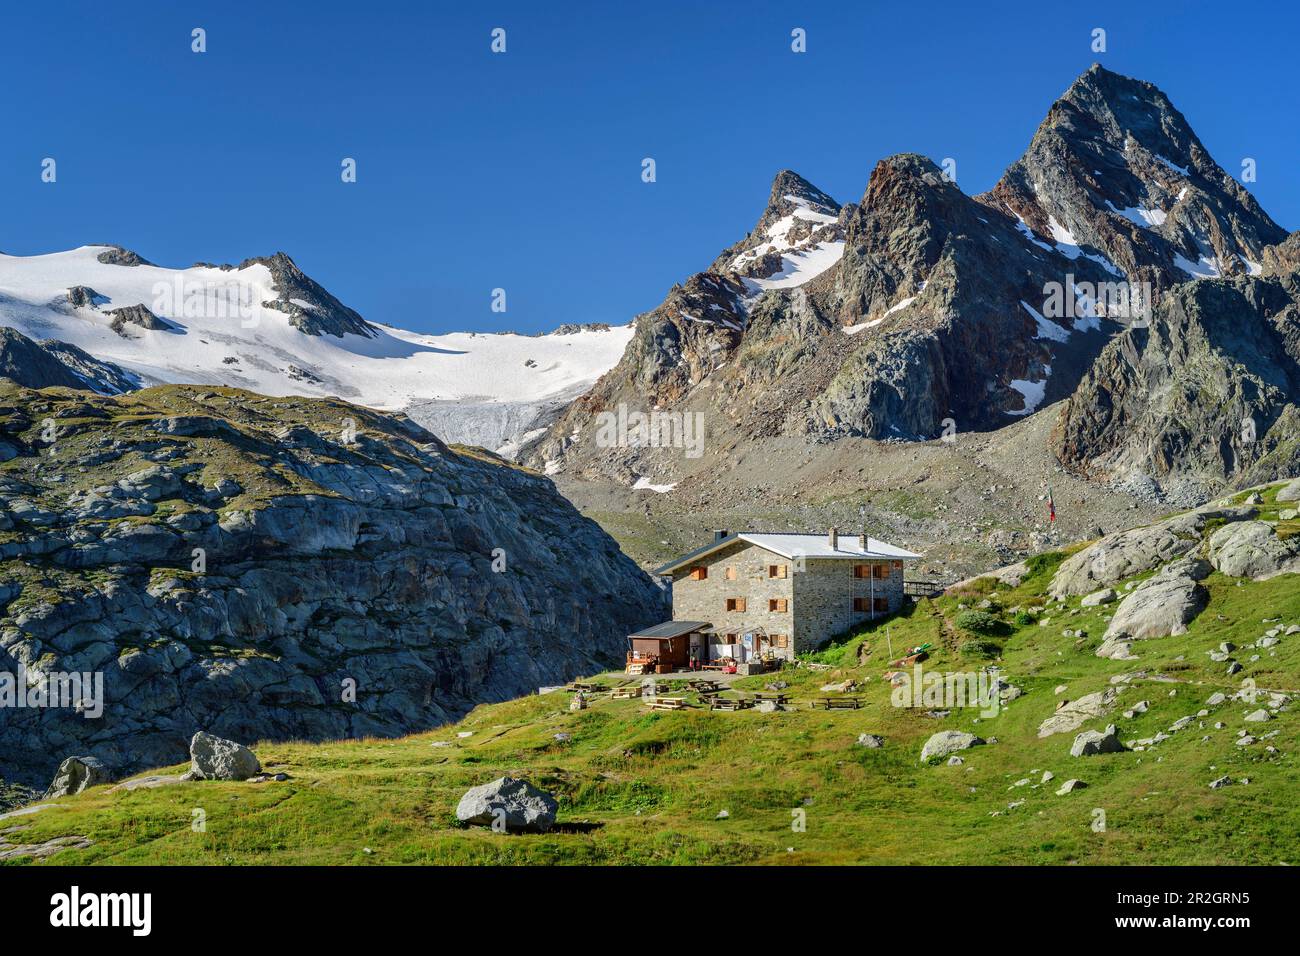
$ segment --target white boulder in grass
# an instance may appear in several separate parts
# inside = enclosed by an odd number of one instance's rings
[[[546,832],[554,825],[558,804],[554,797],[524,781],[509,777],[503,777],[489,783],[469,789],[461,799],[456,810],[457,819],[463,822],[493,827],[493,829],[517,832]]]
[[[923,746],[920,757],[921,763],[929,763],[934,760],[956,753],[955,752],[986,744],[985,740],[973,734],[967,732],[950,730],[938,732],[930,737]]]
[[[1276,500],[1280,502],[1296,501],[1300,501],[1300,478],[1294,478],[1277,493]]]
[[[251,750],[242,744],[199,731],[193,736],[190,746],[191,761],[190,776],[196,779],[221,780],[245,780],[261,772],[261,764]]]
[[[1071,747],[1071,755],[1076,757],[1107,753],[1115,753],[1127,750],[1119,739],[1116,726],[1110,723],[1103,731],[1088,730],[1077,735]]]

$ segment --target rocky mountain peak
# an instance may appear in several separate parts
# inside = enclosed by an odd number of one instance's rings
[[[344,304],[303,272],[287,253],[277,252],[269,257],[258,257],[245,260],[237,268],[241,270],[253,265],[261,265],[270,270],[278,298],[262,303],[264,307],[278,310],[287,314],[292,325],[306,334],[315,335],[326,334],[341,337],[347,334],[354,334],[369,338],[377,335],[376,329],[363,319],[361,315]]]
[[[1078,77],[1050,109],[1045,124],[1073,122],[1088,131],[1092,137],[1101,139],[1113,146],[1122,149],[1132,140],[1148,151],[1165,158],[1171,165],[1197,170],[1217,169],[1185,118],[1162,91],[1152,83],[1118,74],[1095,63]]]
[[[1153,84],[1123,76],[1094,64],[1050,108],[1023,157],[1011,165],[994,189],[978,199],[1018,218],[1039,240],[1076,259],[1083,255],[1105,265],[1116,279],[1150,283],[1156,296],[1177,283],[1193,279],[1259,273],[1263,247],[1281,241],[1285,234],[1262,210],[1246,189],[1217,165],[1169,98]]]
[[[787,169],[779,171],[774,178],[768,202],[767,211],[784,215],[792,212],[794,208],[808,207],[833,216],[838,215],[841,206],[832,197],[792,170]]]
[[[753,229],[740,241],[722,252],[708,270],[719,275],[733,274],[742,277],[750,293],[755,295],[769,288],[789,288],[801,285],[825,271],[837,261],[842,250],[844,211],[833,198],[791,170],[782,170],[776,175],[764,210]]]

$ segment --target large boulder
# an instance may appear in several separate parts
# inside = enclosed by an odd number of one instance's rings
[[[1300,546],[1279,538],[1272,526],[1260,521],[1249,521],[1222,526],[1209,536],[1209,560],[1218,571],[1233,577],[1248,577],[1258,581],[1284,573],[1300,571]]]
[[[1106,689],[1083,696],[1076,700],[1063,703],[1055,713],[1040,724],[1037,736],[1043,738],[1055,734],[1073,731],[1089,720],[1101,717],[1113,708],[1118,692],[1113,688]]]
[[[1106,753],[1122,752],[1126,749],[1119,739],[1116,726],[1112,724],[1106,727],[1104,731],[1088,730],[1077,735],[1071,747],[1071,755],[1076,757]]]
[[[1156,575],[1141,583],[1118,605],[1096,654],[1102,657],[1121,659],[1130,657],[1130,642],[1146,639],[1180,635],[1186,632],[1187,626],[1208,604],[1208,591],[1198,583],[1210,572],[1209,564],[1198,559],[1187,559],[1167,566]]]
[[[959,751],[986,744],[985,740],[971,733],[961,731],[947,730],[936,733],[929,738],[923,746],[920,757],[921,763],[929,763]]]
[[[51,799],[80,793],[89,787],[110,782],[111,778],[109,771],[101,761],[92,756],[71,756],[62,761],[43,799]]]
[[[558,804],[551,795],[524,782],[507,776],[472,789],[464,794],[457,807],[456,814],[459,821],[480,825],[504,827],[508,831],[546,832],[554,825]]]
[[[1118,596],[1117,592],[1112,588],[1107,587],[1099,590],[1085,596],[1081,600],[1081,606],[1086,607],[1092,607],[1110,603],[1116,600]]]
[[[1276,500],[1280,502],[1296,501],[1300,501],[1300,478],[1295,478],[1290,481],[1277,493]]]
[[[947,592],[952,593],[960,590],[983,578],[989,578],[1013,588],[1019,586],[1028,574],[1027,562],[1021,561],[958,582],[948,587]]]
[[[196,779],[223,780],[245,780],[261,771],[260,763],[254,754],[244,745],[200,731],[193,736],[190,744],[191,762],[190,774]]]

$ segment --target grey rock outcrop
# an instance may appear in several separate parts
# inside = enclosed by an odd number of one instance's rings
[[[116,245],[106,245],[103,252],[98,254],[97,261],[103,264],[122,266],[126,267],[147,266],[153,264],[135,252]]]
[[[111,327],[114,332],[123,337],[127,336],[126,326],[130,325],[147,330],[161,331],[172,328],[171,324],[155,315],[148,307],[142,304],[136,304],[106,311],[106,314],[112,316]]]
[[[1186,633],[1187,627],[1205,607],[1209,600],[1208,591],[1199,583],[1210,571],[1209,565],[1199,559],[1185,559],[1166,566],[1154,576],[1144,581],[1132,590],[1117,607],[1096,654],[1102,657],[1122,658],[1129,656],[1131,642]]]
[[[1211,522],[1238,522],[1250,518],[1256,512],[1248,507],[1206,506],[1144,527],[1134,528],[1108,535],[1063,561],[1053,577],[1049,592],[1056,598],[1086,595],[1131,576],[1155,569],[1189,553],[1199,546],[1202,534]]]
[[[1300,572],[1300,543],[1293,539],[1282,540],[1271,525],[1258,521],[1249,521],[1225,526],[1214,531],[1209,537],[1209,560],[1218,571],[1233,577],[1247,577],[1257,580],[1264,580],[1285,573]]]
[[[89,787],[110,782],[112,778],[109,769],[96,758],[88,756],[67,757],[60,765],[44,796],[44,800],[78,794]]]
[[[116,394],[136,387],[137,381],[121,368],[106,362],[101,362],[79,348],[62,342],[48,341],[37,342],[6,326],[0,326],[0,376],[28,388],[60,387],[74,389],[91,389],[104,394]]]
[[[358,313],[344,304],[313,279],[305,274],[285,252],[277,252],[271,256],[250,258],[239,264],[235,269],[242,270],[254,265],[264,266],[270,271],[277,298],[261,303],[262,307],[276,310],[286,314],[291,325],[307,335],[329,335],[340,337],[349,334],[370,338],[377,336],[377,330]]]
[[[666,596],[595,523],[581,516],[544,478],[485,455],[455,452],[410,422],[334,400],[272,399],[228,389],[175,386],[133,392],[128,404],[87,393],[31,393],[0,382],[0,422],[17,455],[0,481],[0,511],[13,525],[0,544],[0,671],[25,667],[103,674],[104,712],[92,720],[69,708],[0,708],[0,778],[44,786],[62,754],[90,754],[122,774],[179,762],[196,730],[244,741],[403,735],[453,721],[481,702],[508,699],[621,662],[625,635],[669,616]],[[58,456],[75,467],[42,469],[40,423],[46,416],[59,423]],[[356,423],[353,441],[339,435],[346,418]]]
[[[559,803],[551,795],[525,782],[507,776],[471,789],[464,794],[456,809],[457,819],[465,823],[503,828],[507,831],[547,832],[554,824]]]
[[[1054,714],[1042,721],[1039,727],[1037,737],[1042,738],[1055,734],[1073,731],[1089,720],[1103,716],[1113,709],[1117,696],[1117,691],[1112,687],[1104,690],[1088,694],[1075,700],[1066,702],[1059,707]]]

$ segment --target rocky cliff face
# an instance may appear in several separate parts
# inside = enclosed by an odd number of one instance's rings
[[[140,384],[136,378],[117,366],[97,359],[73,345],[51,340],[37,342],[11,328],[0,326],[0,377],[30,388],[60,387],[78,389],[89,388],[104,394],[116,394],[136,387]]]
[[[411,423],[336,401],[264,397],[236,390],[167,385],[111,399],[59,389],[38,392],[0,383],[0,428],[13,456],[0,467],[0,674],[25,670],[29,683],[56,671],[103,674],[103,715],[68,708],[0,707],[0,778],[43,783],[59,760],[72,753],[96,755],[117,772],[178,761],[198,728],[239,740],[395,735],[443,723],[482,701],[507,699],[621,659],[626,632],[667,616],[665,596],[594,523],[580,516],[545,479],[490,456],[453,450]]]
[[[1129,328],[1109,344],[1063,409],[1053,441],[1061,461],[1081,473],[1108,479],[1139,475],[1155,480],[1166,497],[1180,501],[1198,501],[1228,485],[1279,478],[1300,471],[1300,336],[1300,273],[1281,276],[1193,282],[1179,285],[1166,295],[1148,327]]]

